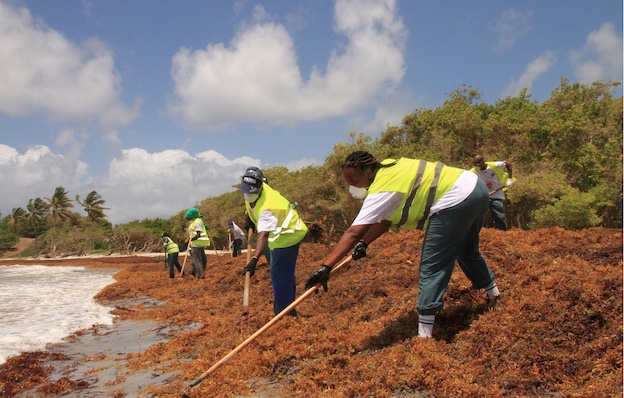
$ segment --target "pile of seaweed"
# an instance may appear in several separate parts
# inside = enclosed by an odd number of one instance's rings
[[[484,290],[475,291],[457,265],[446,292],[444,309],[437,315],[433,339],[417,339],[417,303],[420,251],[423,235],[418,231],[389,232],[369,246],[367,257],[350,263],[330,277],[328,293],[312,294],[297,307],[298,318],[284,317],[193,388],[187,386],[273,318],[272,292],[268,267],[261,261],[250,286],[249,316],[243,315],[243,279],[241,272],[247,256],[210,255],[205,279],[170,280],[160,258],[134,258],[116,266],[124,269],[115,275],[117,282],[104,289],[96,298],[103,301],[147,296],[165,303],[156,307],[118,308],[120,318],[149,319],[180,325],[198,325],[194,328],[129,358],[130,372],[179,371],[179,376],[165,385],[148,386],[140,393],[146,396],[180,397],[184,392],[192,397],[224,397],[258,395],[262,385],[277,385],[281,397],[586,397],[622,396],[622,230],[596,228],[573,232],[555,228],[533,231],[484,229],[481,234],[481,250],[496,278],[502,297],[494,307],[488,305]],[[301,246],[297,269],[299,295],[309,275],[321,266],[332,245],[306,243]]]

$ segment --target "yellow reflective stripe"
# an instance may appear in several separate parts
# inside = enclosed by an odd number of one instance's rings
[[[300,223],[300,219],[297,220],[295,229],[291,228],[287,229],[289,226],[291,221],[294,216],[294,212],[292,208],[291,208],[288,213],[283,222],[281,226],[277,227],[277,228],[273,233],[273,237],[268,238],[269,242],[273,242],[278,239],[281,234],[288,233],[293,233],[297,230],[301,229]]]

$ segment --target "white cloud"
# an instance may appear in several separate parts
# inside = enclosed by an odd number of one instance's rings
[[[245,156],[230,160],[215,151],[206,151],[193,156],[183,150],[168,150],[153,153],[137,148],[123,150],[119,157],[112,159],[107,177],[100,181],[87,178],[88,165],[80,160],[53,153],[47,146],[36,146],[21,154],[14,148],[0,143],[0,186],[11,188],[11,194],[2,196],[0,211],[3,217],[7,216],[13,208],[20,207],[25,209],[29,199],[50,197],[58,186],[64,187],[72,200],[78,195],[82,198],[95,189],[105,201],[107,219],[114,224],[149,218],[169,218],[181,210],[194,206],[207,197],[211,197],[235,190],[245,169],[250,165],[263,166],[260,160]],[[68,132],[63,132],[63,139],[68,139]],[[82,213],[80,206],[76,206],[75,211]]]
[[[21,117],[41,111],[53,120],[94,120],[106,126],[119,126],[128,124],[138,115],[138,101],[131,110],[120,102],[121,80],[115,68],[112,54],[100,40],[93,38],[87,40],[79,46],[70,41],[60,33],[49,28],[41,21],[33,19],[28,10],[24,8],[17,9],[4,2],[0,2],[0,97],[0,111],[12,117]]]
[[[374,1],[370,0],[337,0],[335,8],[335,31],[348,39],[346,45],[334,51],[324,71],[315,66],[307,80],[302,77],[297,62],[295,43],[283,25],[268,21],[263,9],[256,9],[255,15],[264,21],[242,26],[227,47],[224,43],[211,44],[202,50],[192,51],[185,47],[173,56],[172,76],[175,83],[175,99],[168,108],[191,128],[207,131],[231,127],[238,123],[250,123],[267,126],[291,124],[353,114],[374,107],[380,96],[384,96],[402,80],[405,70],[403,50],[406,32],[402,21],[396,14],[395,0]]]
[[[512,8],[502,13],[499,19],[492,22],[489,27],[490,31],[496,34],[496,39],[495,50],[501,52],[510,50],[520,38],[530,32],[531,28],[530,20],[533,14],[531,11],[521,12]]]
[[[605,23],[597,30],[590,33],[583,48],[579,50],[575,50],[571,52],[570,57],[576,75],[580,82],[587,84],[595,81],[609,79],[616,81],[622,81],[623,56],[623,43],[622,36],[617,34],[613,23]]]
[[[536,58],[529,63],[519,78],[513,81],[507,86],[503,92],[503,96],[517,96],[521,90],[526,88],[530,92],[534,82],[544,73],[552,67],[556,61],[556,57],[553,52],[547,51]]]
[[[34,146],[21,155],[16,149],[0,143],[0,185],[10,190],[2,195],[2,202],[0,210],[3,216],[7,216],[13,208],[21,207],[25,209],[29,200],[39,197],[43,198],[52,196],[56,187],[62,186],[76,194],[81,194],[77,190],[83,188],[81,182],[86,176],[88,167],[86,163],[74,158],[52,153],[47,146]]]
[[[216,196],[234,190],[246,168],[251,164],[261,166],[261,161],[248,157],[229,159],[214,151],[206,151],[193,156],[183,150],[166,150],[162,152],[151,153],[139,148],[123,150],[121,156],[113,159],[105,186],[100,193],[106,201],[108,219],[113,223],[126,222],[136,219],[153,218],[167,218],[184,209],[194,206],[206,197]]]

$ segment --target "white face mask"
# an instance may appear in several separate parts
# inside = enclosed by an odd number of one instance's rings
[[[259,197],[259,194],[244,193],[244,198],[248,203],[252,203],[256,201]]]
[[[366,188],[361,188],[350,185],[349,186],[349,191],[352,196],[357,199],[363,199],[367,197],[368,192]]]

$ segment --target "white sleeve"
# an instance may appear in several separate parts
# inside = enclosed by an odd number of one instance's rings
[[[397,192],[380,192],[367,195],[357,216],[351,225],[368,225],[378,223],[391,217],[401,202],[404,194]]]
[[[269,210],[265,210],[260,213],[257,226],[257,232],[264,232],[266,231],[271,232],[276,230],[278,221],[277,217]]]
[[[506,161],[497,161],[493,163],[496,164],[494,165],[504,170],[506,167]]]

